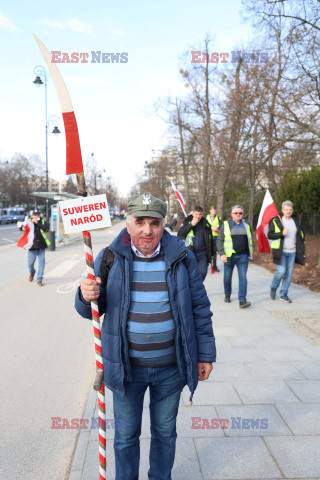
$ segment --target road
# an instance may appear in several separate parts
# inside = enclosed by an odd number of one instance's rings
[[[94,375],[94,342],[91,322],[81,318],[74,310],[74,297],[77,286],[85,275],[85,267],[82,242],[59,248],[54,252],[46,252],[44,287],[38,287],[35,281],[30,283],[28,279],[26,252],[14,245],[0,246],[0,266],[2,273],[0,284],[1,315],[0,328],[1,347],[0,352],[1,394],[0,480],[43,480],[67,480],[78,433],[76,429],[52,429],[52,417],[66,418],[70,422],[72,418],[82,418]],[[93,246],[95,255],[114,238],[124,226],[123,222],[106,230],[93,233]]]
[[[18,239],[21,237],[22,233],[18,228],[16,224],[2,224],[4,225],[0,225],[0,246],[5,245],[17,243]]]

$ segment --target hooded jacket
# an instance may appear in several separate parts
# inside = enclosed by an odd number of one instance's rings
[[[161,241],[167,270],[166,274],[169,296],[175,327],[175,344],[177,364],[181,380],[182,387],[187,384],[192,396],[198,382],[198,362],[215,363],[216,355],[215,340],[212,327],[210,305],[194,255],[175,237],[164,231]],[[105,314],[101,329],[101,334],[105,384],[109,389],[122,395],[124,394],[124,381],[132,381],[126,330],[127,319],[130,303],[133,260],[130,239],[127,229],[123,229],[109,247],[114,253],[114,262],[108,276],[106,289],[100,286],[100,294],[98,301],[100,315]],[[85,318],[91,319],[91,310],[90,303],[84,301],[79,287],[76,295],[75,306],[78,313]],[[95,275],[100,277],[100,266],[104,250],[102,250],[94,263]]]

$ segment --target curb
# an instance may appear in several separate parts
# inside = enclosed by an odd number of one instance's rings
[[[69,478],[69,480],[81,480],[82,475],[91,432],[91,428],[90,430],[81,430],[77,440],[73,457]],[[90,418],[94,416],[97,400],[97,392],[93,388],[93,383],[88,397],[86,408],[84,413],[83,418]]]

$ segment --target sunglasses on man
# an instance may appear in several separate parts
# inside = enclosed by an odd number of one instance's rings
[[[243,212],[232,212],[233,214],[238,215],[243,215]]]

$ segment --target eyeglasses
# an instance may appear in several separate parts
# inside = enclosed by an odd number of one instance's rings
[[[233,214],[238,215],[243,215],[243,212],[232,212]]]

